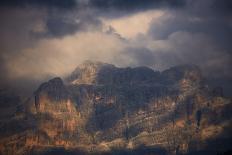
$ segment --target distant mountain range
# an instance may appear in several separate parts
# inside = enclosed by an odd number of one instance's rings
[[[207,82],[202,75],[201,71],[196,65],[186,65],[176,66],[161,72],[153,70],[147,67],[125,68],[119,68],[113,65],[99,62],[86,61],[75,69],[70,75],[63,79],[56,77],[42,84],[26,102],[22,102],[18,96],[0,89],[0,154],[97,154],[210,154],[225,153],[232,149],[232,136],[231,131],[232,105],[231,98],[224,97],[222,88],[218,87],[212,89],[208,87]]]

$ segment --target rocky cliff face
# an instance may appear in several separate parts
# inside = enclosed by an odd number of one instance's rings
[[[53,139],[58,137],[61,141],[65,133],[67,137],[72,136],[75,134],[77,126],[78,126],[78,115],[77,109],[74,104],[71,97],[69,96],[68,91],[60,78],[54,78],[46,83],[42,84],[39,88],[34,94],[34,100],[35,98],[34,105],[36,110],[36,114],[39,115],[39,122],[38,124],[39,130],[44,131],[49,137]],[[52,142],[56,144],[56,141]]]
[[[231,118],[231,100],[216,94],[203,83],[201,73],[198,67],[193,65],[185,65],[174,67],[162,72],[156,72],[151,69],[146,67],[128,68],[118,68],[113,65],[97,62],[90,62],[88,61],[76,68],[74,72],[63,81],[59,78],[55,78],[43,84],[36,90],[34,94],[24,105],[21,111],[21,120],[27,124],[21,132],[16,132],[6,137],[2,136],[0,151],[6,154],[25,154],[31,151],[36,152],[46,150],[47,148],[62,147],[72,151],[75,148],[79,148],[88,152],[105,152],[117,149],[134,149],[141,146],[154,147],[161,147],[170,154],[179,152],[186,153],[201,150],[209,147],[211,141],[230,140]],[[227,148],[218,148],[220,151],[228,149],[228,145]]]
[[[72,99],[69,95],[68,91],[62,80],[59,78],[54,78],[49,81],[44,83],[35,91],[33,96],[26,101],[21,112],[21,118],[17,117],[13,117],[7,124],[12,124],[12,122],[24,123],[24,129],[17,132],[11,133],[9,137],[2,136],[2,141],[0,149],[3,154],[30,154],[30,150],[31,150],[35,147],[61,146],[69,146],[71,141],[77,137],[77,131],[79,116],[77,109]],[[9,132],[7,130],[16,129],[21,126],[17,125],[12,126],[6,125],[5,128],[5,132]]]
[[[99,74],[103,69],[112,70],[116,69],[116,67],[114,65],[98,62],[85,61],[85,62],[77,67],[71,74],[71,75],[66,78],[66,81],[69,83],[76,85],[81,84],[97,84],[98,82],[98,78]]]

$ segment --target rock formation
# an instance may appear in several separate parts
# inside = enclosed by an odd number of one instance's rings
[[[63,83],[62,78],[55,78],[42,84],[26,102],[20,105],[21,111],[6,122],[1,121],[2,133],[7,132],[8,129],[18,128],[15,126],[10,126],[11,122],[25,123],[21,130],[8,133],[6,137],[1,133],[0,150],[2,154],[25,154],[42,152],[54,148],[60,147],[70,150],[81,149],[88,153],[105,152],[112,152],[112,150],[135,149],[141,146],[162,148],[170,154],[181,153],[187,153],[196,151],[205,150],[213,152],[227,150],[228,146],[208,149],[212,142],[224,140],[223,142],[231,141],[230,133],[231,125],[231,99],[226,98],[221,95],[215,95],[215,91],[204,84],[202,75],[200,70],[197,66],[191,65],[184,65],[171,68],[162,72],[154,71],[148,67],[126,68],[119,68],[113,65],[99,62],[93,62],[87,61],[75,69],[70,75],[65,78]]]

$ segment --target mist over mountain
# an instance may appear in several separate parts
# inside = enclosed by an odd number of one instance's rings
[[[77,66],[76,69],[63,79],[57,77],[41,84],[27,100],[22,100],[12,93],[1,90],[0,98],[1,104],[1,116],[0,120],[1,130],[0,150],[2,154],[116,154],[199,154],[215,154],[230,151],[232,138],[231,135],[231,98],[225,98],[221,87],[209,88],[198,66],[194,65],[184,65],[176,66],[161,72],[153,70],[147,67],[124,68],[120,68],[110,64],[100,62],[86,61],[84,63]],[[218,143],[223,144],[218,147]]]

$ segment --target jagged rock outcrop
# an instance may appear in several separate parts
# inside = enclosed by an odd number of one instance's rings
[[[70,105],[70,100],[67,89],[66,88],[63,83],[62,79],[58,78],[55,78],[51,80],[42,84],[38,89],[38,90],[35,91],[34,96],[35,102],[34,100],[36,111],[39,112],[49,112],[49,110],[52,110],[53,113],[55,109],[51,108],[51,109],[47,106],[54,105],[58,107],[59,105],[67,102],[67,108],[59,108],[56,110],[64,110],[68,112],[71,112]],[[54,104],[51,104],[52,103]]]
[[[118,68],[113,65],[99,62],[95,62],[87,61],[81,65],[77,67],[71,75],[66,78],[67,83],[68,83],[72,85],[84,84],[95,85],[121,85],[144,84],[152,84],[152,82],[158,81],[159,76],[160,72],[155,72],[151,69],[147,67],[143,67],[129,68],[131,67],[123,68]]]
[[[202,75],[200,70],[197,66],[191,65],[184,65],[173,67],[162,72],[154,71],[148,67],[126,68],[119,68],[113,65],[99,62],[92,62],[88,61],[79,66],[66,78],[64,83],[61,78],[56,78],[44,83],[37,89],[32,97],[25,104],[22,112],[24,116],[22,119],[28,126],[19,133],[5,138],[0,150],[5,152],[14,150],[14,154],[22,154],[29,150],[38,151],[59,146],[64,147],[67,149],[80,148],[89,152],[109,151],[117,149],[132,149],[143,145],[151,147],[162,147],[170,153],[176,153],[180,152],[185,153],[200,150],[206,148],[210,141],[227,136],[227,140],[231,140],[229,129],[231,129],[231,100],[215,94],[208,86],[204,84]],[[16,146],[19,144],[24,148],[24,151]],[[19,137],[26,139],[23,143]]]
[[[77,67],[71,74],[71,75],[66,78],[66,80],[68,83],[75,84],[97,84],[98,82],[97,80],[99,72],[101,72],[102,69],[110,70],[114,70],[116,67],[113,65],[99,62],[85,61],[85,62]]]
[[[79,114],[75,105],[75,104],[70,96],[66,87],[63,83],[62,79],[58,78],[54,78],[54,79],[44,83],[35,91],[34,96],[34,106],[36,110],[36,116],[38,116],[37,120],[38,124],[38,129],[46,133],[49,138],[56,139],[58,136],[58,139],[62,141],[64,137],[70,137],[77,133],[76,132],[78,126],[78,122]],[[54,142],[49,142],[52,143],[57,143],[57,141],[52,141]]]
[[[2,138],[3,143],[0,143],[4,146],[0,146],[0,150],[1,150],[3,154],[29,154],[31,149],[34,147],[65,146],[69,146],[73,145],[73,139],[76,139],[78,135],[77,130],[79,122],[79,113],[76,106],[73,102],[71,95],[70,97],[66,87],[63,83],[62,79],[58,78],[54,78],[49,81],[42,84],[40,86],[34,93],[34,94],[25,104],[23,109],[24,115],[20,118],[16,117],[7,123],[13,126],[6,128],[15,129],[23,125],[12,125],[15,123],[23,123],[24,128],[15,132],[10,136]]]

